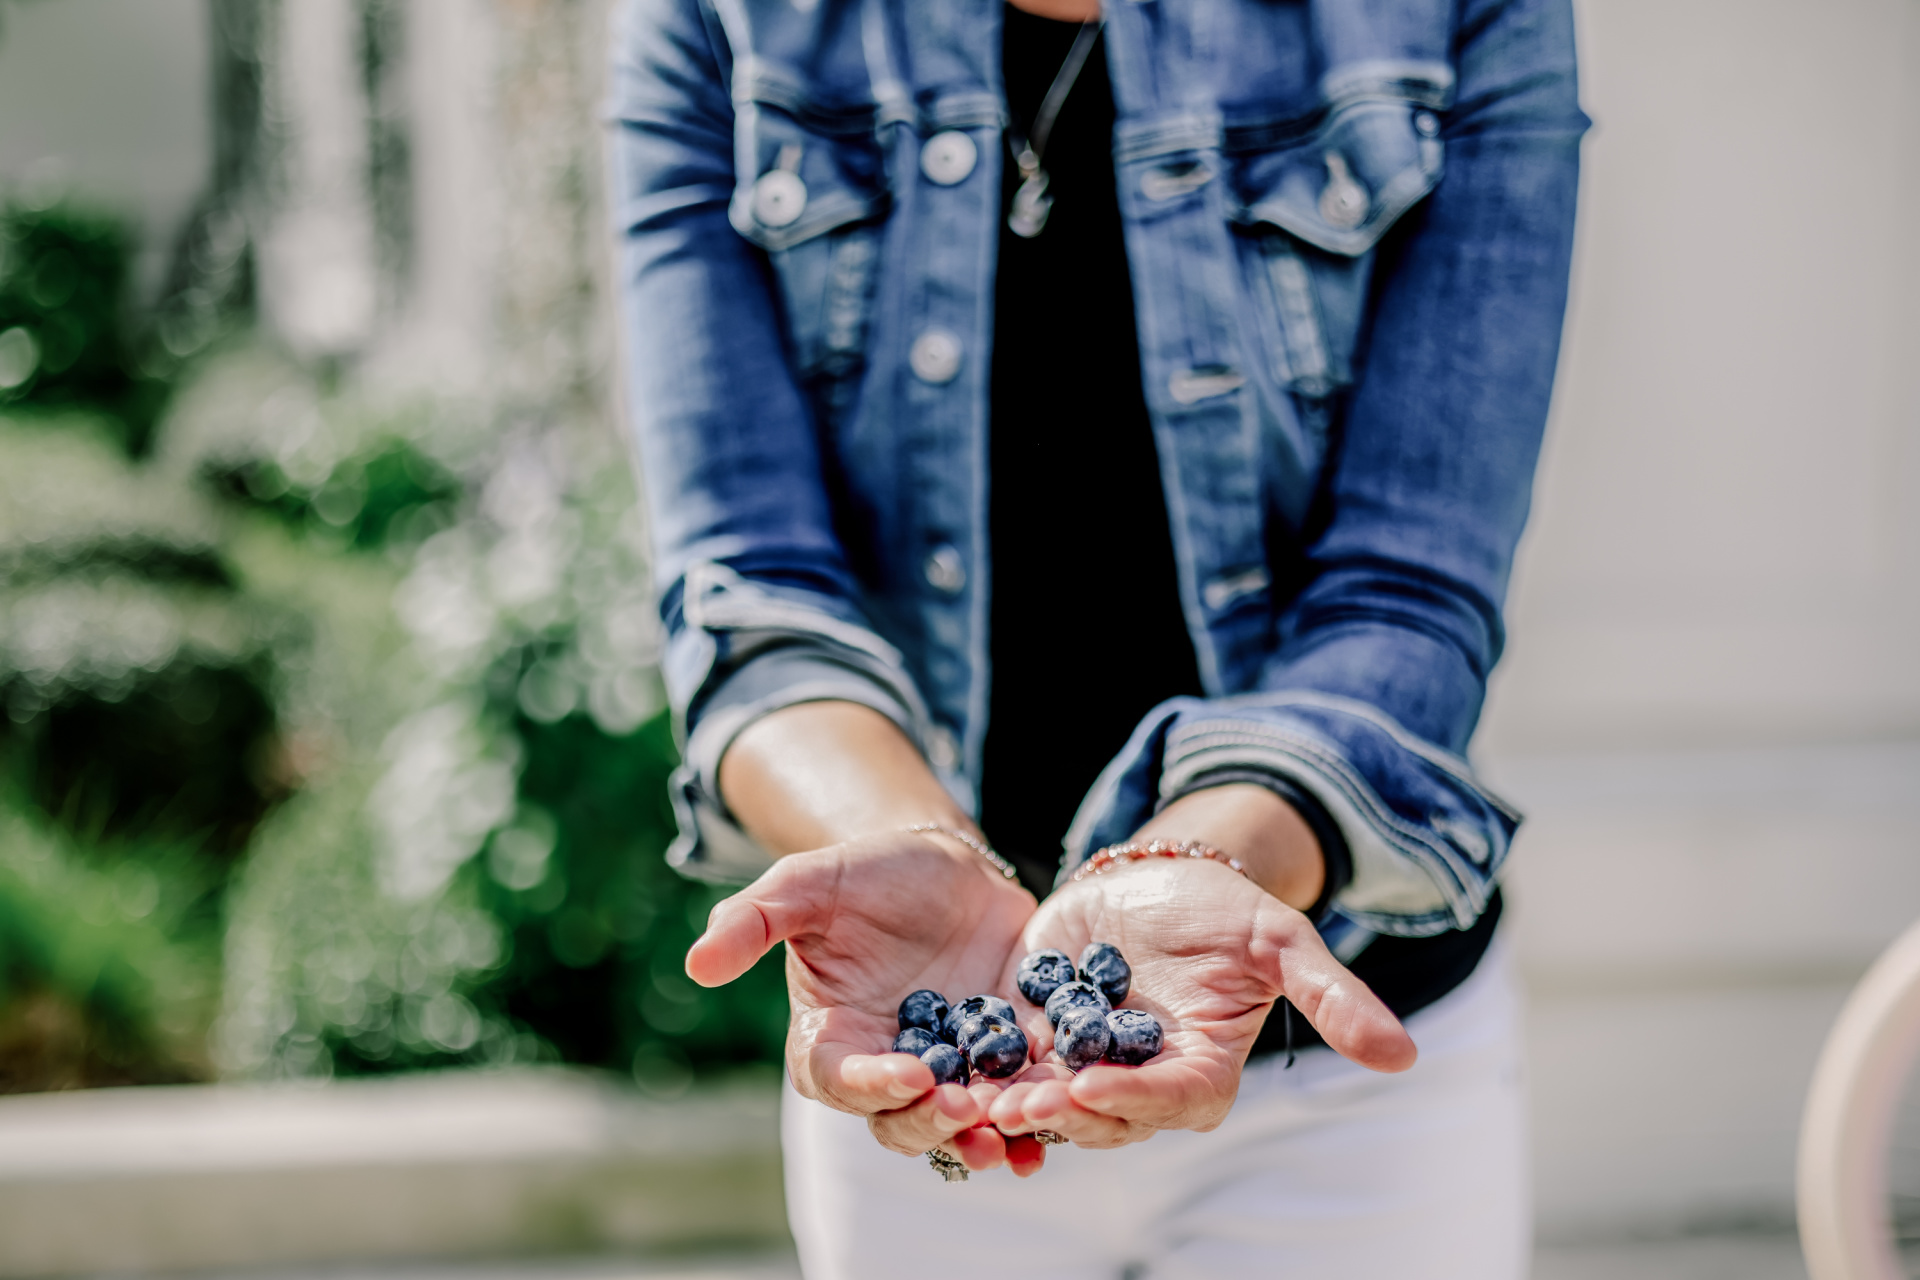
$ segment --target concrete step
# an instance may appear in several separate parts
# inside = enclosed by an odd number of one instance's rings
[[[652,1101],[605,1077],[567,1069],[422,1075],[324,1085],[161,1087],[0,1098],[0,1277],[263,1268],[357,1260],[581,1253],[587,1251],[784,1247],[787,1241],[778,1149],[777,1090],[769,1084],[695,1091],[673,1101]]]

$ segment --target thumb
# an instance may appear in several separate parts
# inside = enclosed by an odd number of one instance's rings
[[[692,945],[685,960],[686,975],[706,988],[722,985],[743,976],[771,947],[792,937],[821,930],[828,916],[839,876],[840,860],[829,851],[787,855],[745,889],[717,904],[710,914],[706,931]]]
[[[1418,1050],[1402,1024],[1372,990],[1334,957],[1305,916],[1276,902],[1261,907],[1254,932],[1254,963],[1266,979],[1296,1008],[1335,1051],[1370,1070],[1392,1073],[1408,1070],[1417,1058]]]

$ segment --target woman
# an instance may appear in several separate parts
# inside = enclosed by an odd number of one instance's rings
[[[1118,0],[1102,13],[1086,1],[632,0],[617,36],[613,165],[627,365],[669,639],[665,675],[687,730],[674,861],[691,875],[753,883],[719,908],[687,960],[696,981],[724,983],[784,939],[793,1009],[785,1128],[790,1211],[809,1275],[975,1274],[970,1225],[1008,1265],[1066,1274],[1522,1275],[1527,1249],[1515,1012],[1497,926],[1497,874],[1519,817],[1477,783],[1462,757],[1502,642],[1500,609],[1546,413],[1566,289],[1580,133],[1569,13],[1563,0]],[[1166,1025],[1166,1050],[1141,1068],[1060,1066],[1045,1018],[1013,995],[1013,969],[1030,949],[1114,941],[1134,965],[1134,997]],[[916,988],[1014,998],[1037,1053],[1013,1081],[938,1086],[918,1059],[887,1053],[899,999]],[[1017,1173],[950,1189],[901,1155]],[[1206,857],[1146,857],[1154,839],[1203,848]],[[1105,874],[1072,878],[1103,847]]]

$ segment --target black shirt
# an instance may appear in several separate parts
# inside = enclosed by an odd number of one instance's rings
[[[1021,178],[1008,157],[1003,185],[990,408],[990,704],[982,774],[982,824],[1036,894],[1045,895],[1059,866],[1061,838],[1089,787],[1149,709],[1167,698],[1203,692],[1179,597],[1178,576],[1151,422],[1142,387],[1133,301],[1110,148],[1115,113],[1102,42],[1093,48],[1058,117],[1042,157],[1054,203],[1042,234],[1029,240],[1011,232],[1003,218]],[[1417,940],[1379,938],[1355,961],[1354,970],[1400,1015],[1428,1005],[1464,981],[1484,951],[1500,913],[1498,897],[1473,929]],[[1009,110],[1024,135],[1081,28],[1006,8],[1002,64]],[[1332,870],[1345,869],[1347,852],[1335,828],[1311,797],[1279,785],[1320,836]],[[1286,1023],[1271,1016],[1254,1052],[1281,1048]],[[1304,1019],[1294,1018],[1296,1047],[1320,1042]]]

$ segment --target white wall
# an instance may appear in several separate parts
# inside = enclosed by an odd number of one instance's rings
[[[1575,291],[1549,443],[1510,611],[1512,641],[1476,748],[1486,772],[1532,814],[1511,866],[1516,932],[1532,997],[1539,1210],[1548,1235],[1672,1228],[1789,1213],[1794,1132],[1813,1057],[1848,983],[1920,908],[1920,501],[1920,75],[1920,3],[1900,0],[1589,0],[1580,9],[1585,100],[1597,126],[1587,145]]]

